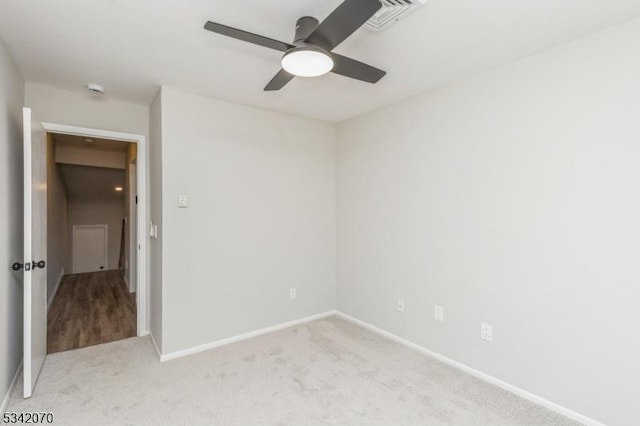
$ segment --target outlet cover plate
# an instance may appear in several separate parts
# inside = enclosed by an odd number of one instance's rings
[[[444,308],[441,306],[436,305],[435,307],[434,305],[434,319],[438,321],[444,322]]]
[[[481,323],[481,339],[486,340],[484,341],[492,342],[493,340],[492,325],[485,323]]]

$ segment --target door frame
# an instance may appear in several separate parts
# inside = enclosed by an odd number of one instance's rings
[[[137,240],[138,244],[137,259],[138,268],[137,273],[137,336],[144,336],[149,334],[149,283],[147,278],[149,269],[148,254],[148,240],[146,236],[146,226],[142,225],[148,222],[148,204],[147,153],[147,143],[144,135],[126,133],[43,122],[42,124],[46,132],[53,133],[115,140],[118,141],[137,143],[137,184],[138,188],[137,231]]]
[[[136,277],[132,279],[134,286],[131,282],[127,282],[129,292],[135,291],[137,295],[138,282],[137,277],[137,271],[138,267],[137,262],[132,261],[133,258],[132,253],[134,254],[137,243],[137,232],[139,225],[137,218],[138,205],[137,204],[138,193],[137,170],[137,156],[128,163],[129,169],[128,183],[129,197],[129,212],[127,212],[129,217],[128,226],[129,239],[128,256],[127,258],[129,274],[132,268],[132,265],[135,265]],[[135,227],[136,233],[135,238],[131,235],[132,227],[133,222],[136,226]],[[136,185],[131,185],[133,181]]]
[[[104,240],[104,258],[103,263],[105,266],[105,270],[108,270],[108,261],[109,257],[108,248],[108,234],[109,230],[107,224],[98,224],[94,225],[72,225],[72,264],[73,274],[77,273],[76,256],[76,230],[83,228],[103,228],[105,237]]]

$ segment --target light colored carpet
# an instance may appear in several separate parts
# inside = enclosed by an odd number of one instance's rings
[[[21,398],[22,388],[16,386],[7,411],[53,411],[58,425],[329,425],[492,425],[572,425],[576,423],[339,318],[331,317],[165,363],[158,362],[150,338],[135,338],[51,355],[47,358],[34,395],[29,401]]]

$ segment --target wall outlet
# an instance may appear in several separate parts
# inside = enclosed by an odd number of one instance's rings
[[[296,288],[290,288],[289,291],[290,300],[292,300],[297,299],[297,292]]]
[[[492,325],[485,323],[481,323],[481,339],[491,342],[493,340]]]
[[[405,312],[405,303],[404,299],[398,299],[397,304],[397,310],[400,312]]]
[[[434,308],[434,316],[435,320],[439,321],[444,322],[444,308],[441,306],[436,305]]]

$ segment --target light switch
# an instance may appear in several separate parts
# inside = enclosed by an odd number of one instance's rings
[[[185,208],[189,206],[189,202],[188,195],[186,194],[180,194],[178,197],[178,207],[183,208]]]

